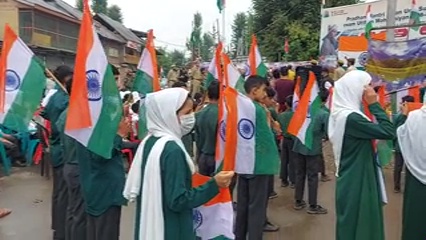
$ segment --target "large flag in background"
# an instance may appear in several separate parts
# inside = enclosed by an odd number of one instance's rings
[[[402,98],[408,95],[414,97],[415,101],[416,102],[420,102],[420,88],[419,86],[415,86],[413,87],[412,87],[400,90],[395,92],[389,93],[391,96],[392,112],[395,114],[399,112],[399,107],[402,102]]]
[[[236,67],[232,62],[229,57],[226,53],[222,54],[224,73],[224,77],[225,85],[236,89],[236,90],[240,92],[245,93],[244,86],[245,80],[244,78]]]
[[[137,72],[134,81],[133,90],[138,92],[141,96],[139,114],[138,135],[141,140],[145,136],[147,132],[146,111],[144,104],[144,100],[147,94],[153,92],[161,90],[160,83],[160,79],[158,75],[158,69],[156,52],[154,42],[154,37],[153,30],[149,30],[147,38],[146,45],[143,51],[137,68]]]
[[[309,73],[309,79],[305,90],[298,104],[295,112],[289,124],[288,131],[291,134],[297,137],[307,148],[311,149],[313,140],[313,134],[311,122],[313,118],[321,107],[321,100],[318,94],[319,90],[315,75],[311,70]]]
[[[370,38],[370,34],[371,30],[373,27],[374,20],[372,18],[371,13],[372,15],[371,9],[371,5],[372,4],[368,5],[366,13],[366,17],[365,34],[365,38],[369,39]]]
[[[222,43],[220,41],[215,51],[215,53],[212,59],[208,68],[208,73],[204,84],[204,88],[207,89],[209,89],[208,88],[212,82],[216,80],[221,81],[220,77],[221,77],[222,74],[219,74],[222,72],[221,63],[221,55],[223,47]]]
[[[261,76],[262,77],[266,77],[268,70],[267,66],[263,63],[262,57],[259,50],[257,42],[257,39],[255,35],[252,36],[252,41],[250,49],[249,57],[248,61],[249,73],[246,73],[246,76],[255,75]]]
[[[108,63],[106,55],[98,36],[92,24],[91,14],[89,9],[88,0],[85,0],[82,20],[77,48],[74,77],[65,128],[65,133],[69,136],[75,139],[94,153],[105,158],[110,158],[112,151],[114,139],[117,133],[119,123],[123,116],[123,109],[118,89],[111,68]]]
[[[226,124],[226,145],[224,161],[224,170],[234,170],[239,174],[248,174],[271,175],[276,174],[278,169],[279,156],[274,136],[270,127],[268,124],[268,120],[265,108],[252,100],[243,94],[232,88],[227,87],[224,92],[228,114]]]
[[[234,239],[233,228],[233,224],[234,216],[231,195],[228,188],[221,188],[219,194],[207,203],[193,210],[194,227],[197,237],[199,237],[203,240],[222,239]],[[192,176],[192,183],[194,188],[202,185],[209,181],[211,177],[204,176],[197,173]]]
[[[217,6],[219,10],[220,14],[222,12],[225,7],[226,0],[217,0]]]
[[[10,129],[20,132],[27,132],[29,124],[40,103],[46,83],[46,79],[43,66],[37,61],[35,55],[6,23],[5,27],[3,45],[0,61],[0,124]]]

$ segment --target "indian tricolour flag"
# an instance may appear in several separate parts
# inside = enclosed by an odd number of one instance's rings
[[[0,59],[0,123],[6,127],[19,132],[27,132],[29,124],[40,103],[46,83],[46,78],[44,74],[44,69],[41,64],[37,61],[35,55],[6,23],[4,34],[3,46]]]
[[[94,153],[105,158],[110,158],[119,123],[123,116],[123,109],[118,89],[110,66],[99,38],[92,24],[92,19],[87,0],[84,0],[84,8],[77,50],[74,75],[65,129],[65,133],[79,142]]]
[[[257,39],[255,35],[252,36],[252,41],[250,49],[249,57],[248,61],[249,73],[246,73],[246,76],[255,75],[261,76],[262,77],[266,77],[268,70],[267,66],[263,63],[261,54],[260,53],[257,42]]]
[[[395,114],[399,112],[399,108],[402,103],[402,98],[406,96],[410,96],[414,97],[415,102],[420,102],[420,87],[418,86],[408,88],[399,90],[399,91],[389,93],[391,97],[391,100],[392,112]]]
[[[228,113],[226,124],[226,144],[224,162],[224,170],[234,170],[239,174],[249,174],[272,175],[277,173],[279,157],[277,148],[274,136],[268,122],[266,110],[263,106],[249,98],[235,89],[227,87],[224,92],[225,99]]]
[[[409,24],[411,25],[420,24],[420,18],[421,16],[419,12],[419,8],[418,8],[416,0],[412,0],[411,10],[410,15]],[[418,31],[418,30],[420,26],[411,27],[412,30]]]
[[[224,239],[234,239],[235,237],[233,233],[233,222],[234,216],[231,195],[228,188],[221,188],[219,194],[207,203],[194,209],[193,210],[194,227],[197,237],[201,237],[201,240]],[[195,173],[192,178],[192,184],[194,188],[202,185],[209,181],[212,178]]]
[[[236,67],[232,62],[229,57],[226,53],[223,53],[222,55],[224,70],[224,75],[225,85],[234,88],[238,91],[244,93],[245,93],[244,86],[245,80],[244,78]]]
[[[143,51],[137,68],[137,72],[134,81],[133,90],[139,93],[141,98],[140,103],[138,131],[138,135],[141,140],[147,134],[147,124],[145,115],[146,111],[144,101],[146,94],[157,91],[161,90],[160,83],[160,79],[158,75],[158,69],[156,53],[154,42],[154,37],[153,30],[149,30],[147,38],[146,45]]]
[[[219,10],[220,14],[222,12],[225,7],[226,0],[217,0],[217,6]]]
[[[368,5],[366,13],[366,19],[365,32],[365,36],[368,40],[370,37],[370,33],[373,27],[374,20],[372,18],[371,5],[372,4]]]
[[[205,89],[209,89],[208,88],[213,81],[218,80],[216,81],[221,81],[221,79],[220,79],[222,70],[221,65],[221,57],[223,46],[221,42],[219,42],[214,55],[209,65],[206,80],[204,86]]]
[[[311,70],[309,74],[309,79],[307,85],[303,94],[300,100],[296,110],[289,124],[288,131],[291,134],[297,137],[307,148],[311,149],[313,140],[313,134],[311,122],[313,118],[321,107],[321,100],[318,94],[319,90],[315,75]]]

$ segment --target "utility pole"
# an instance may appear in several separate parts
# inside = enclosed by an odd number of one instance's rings
[[[218,44],[221,40],[222,42],[220,28],[219,20],[218,18],[216,22],[217,26],[217,30],[218,38]]]
[[[387,12],[386,16],[387,20],[387,25],[388,27],[392,27],[395,26],[395,22],[396,4],[397,0],[388,0],[387,3]],[[387,31],[386,35],[387,41],[394,41],[395,37],[394,36],[395,28],[388,28]]]

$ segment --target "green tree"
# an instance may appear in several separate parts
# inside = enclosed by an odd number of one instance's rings
[[[209,61],[212,59],[214,50],[215,42],[213,35],[210,33],[204,33],[203,36],[202,43],[200,51],[200,54],[201,58],[205,61]]]
[[[83,0],[76,0],[76,8],[80,10],[81,11],[83,11],[84,6],[83,5]]]
[[[326,0],[325,2],[325,6],[323,6],[327,8],[331,7],[335,7],[347,5],[355,4],[359,2],[358,0]]]
[[[108,10],[107,6],[108,6],[107,0],[92,0],[92,8],[93,12],[98,13],[100,13],[107,14]]]
[[[121,23],[123,22],[123,15],[121,11],[121,8],[117,5],[111,5],[108,9],[107,15],[112,19],[117,21]]]
[[[168,71],[169,71],[172,64],[173,64],[171,59],[170,55],[165,48],[159,47],[157,47],[157,51],[163,54],[160,54],[162,55],[157,54],[157,62],[159,70],[161,67],[166,75]]]
[[[250,12],[248,12],[247,15],[247,23],[245,35],[245,42],[246,44],[245,53],[248,54],[250,46],[251,46],[251,40],[252,36],[255,32],[254,27],[254,15]]]
[[[185,52],[184,51],[180,51],[175,49],[170,53],[170,57],[171,63],[176,65],[179,66],[184,66],[186,64],[187,60],[185,56]]]
[[[231,41],[232,45],[232,51],[235,58],[238,54],[243,54],[245,53],[246,45],[246,34],[245,36],[247,29],[247,17],[246,13],[242,12],[240,12],[235,15],[232,27],[232,37]]]

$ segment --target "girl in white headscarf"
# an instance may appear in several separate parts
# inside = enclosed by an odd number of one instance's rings
[[[358,70],[354,70],[344,75],[335,85],[329,125],[329,138],[332,143],[335,156],[337,181],[336,186],[336,213],[337,217],[336,234],[336,240],[384,240],[382,205],[380,189],[380,176],[377,166],[375,150],[372,143],[376,139],[393,139],[395,135],[395,129],[377,100],[377,95],[370,85],[371,79],[370,74]],[[370,111],[375,117],[378,123],[374,123],[361,111],[363,98],[367,102]]]
[[[422,108],[409,113],[405,124],[397,129],[397,134],[402,154],[404,158],[406,166],[406,176],[404,197],[403,210],[403,227],[402,240],[424,239],[426,235],[426,229],[424,219],[426,215],[426,209],[425,205],[426,201],[426,96],[425,94]],[[408,112],[407,106],[403,106],[403,112]]]
[[[228,187],[234,172],[221,172],[205,184],[197,188],[192,188],[192,175],[195,171],[195,167],[180,138],[190,132],[194,126],[195,120],[193,110],[193,102],[188,91],[182,88],[170,88],[146,95],[145,103],[147,124],[149,134],[142,142],[138,149],[131,167],[123,195],[127,199],[131,201],[137,200],[135,232],[135,240],[195,240],[192,209],[206,203],[219,193],[219,187]]]

